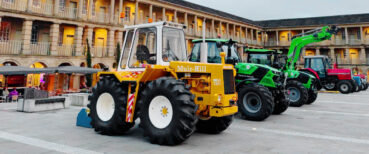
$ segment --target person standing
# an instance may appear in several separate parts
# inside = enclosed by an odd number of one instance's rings
[[[5,102],[7,102],[9,93],[8,88],[9,87],[5,87],[3,91],[3,94],[2,95],[5,100]]]
[[[19,94],[15,87],[14,86],[13,91],[12,90],[9,94],[9,99],[12,101],[16,101],[17,98]]]

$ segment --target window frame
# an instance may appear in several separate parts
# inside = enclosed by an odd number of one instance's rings
[[[124,69],[133,70],[141,70],[146,68],[144,67],[140,67],[134,68],[136,67],[130,67],[129,64],[132,56],[130,55],[133,53],[133,49],[134,43],[135,42],[137,38],[136,37],[137,31],[140,29],[145,29],[152,28],[156,30],[156,37],[155,35],[156,42],[154,43],[159,43],[158,40],[159,36],[158,38],[159,33],[157,32],[159,32],[157,27],[144,27],[142,28],[136,28],[134,29],[134,33],[133,35],[134,39],[132,39],[131,46],[129,52],[130,52],[128,56],[126,68]],[[159,52],[158,48],[158,47],[159,46],[155,45],[156,51],[156,63],[157,65],[159,61],[158,57],[159,59],[158,50]]]
[[[163,54],[163,47],[164,45],[163,46],[164,40],[163,42],[164,38],[163,36],[164,34],[164,30],[165,28],[174,29],[178,30],[183,32],[184,42],[181,43],[184,43],[184,50],[186,59],[184,61],[188,59],[187,57],[188,57],[187,51],[187,47],[185,38],[186,38],[184,30],[182,29],[177,28],[173,27],[169,27],[163,26],[161,29],[161,42],[157,42],[160,43],[161,43],[161,47],[160,51],[161,49],[160,56],[159,54],[157,55],[161,57],[158,57],[158,60],[160,59],[161,60],[156,62],[159,64],[168,65],[169,65],[170,60],[169,62],[164,61],[162,56]]]

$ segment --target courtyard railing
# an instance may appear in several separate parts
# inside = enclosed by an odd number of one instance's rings
[[[58,56],[75,56],[75,45],[59,45],[57,48]]]
[[[20,11],[26,11],[27,7],[27,0],[0,0],[0,8],[15,10]]]
[[[108,51],[106,46],[95,46],[91,48],[91,56],[94,57],[108,57],[108,55],[107,51]]]
[[[30,45],[31,55],[50,55],[50,43],[48,42],[37,42],[35,43],[31,43]]]
[[[0,54],[5,55],[17,55],[21,54],[22,50],[22,41],[18,40],[0,40]]]

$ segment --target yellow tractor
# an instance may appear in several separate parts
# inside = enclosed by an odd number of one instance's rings
[[[140,126],[144,131],[144,136],[148,137],[151,143],[163,145],[176,145],[182,143],[196,130],[200,132],[216,134],[221,132],[227,128],[231,123],[234,115],[238,110],[236,103],[237,101],[237,95],[235,91],[235,71],[232,65],[225,64],[224,61],[225,54],[222,54],[223,63],[219,64],[211,64],[191,62],[187,62],[187,55],[183,25],[169,22],[159,22],[125,27],[126,31],[124,46],[122,50],[120,63],[116,72],[102,72],[98,73],[99,81],[93,89],[90,97],[89,114],[92,120],[91,124],[98,133],[109,135],[115,135],[124,133],[134,126],[134,122],[138,117],[140,120]]]

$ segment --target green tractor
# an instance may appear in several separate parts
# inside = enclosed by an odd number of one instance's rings
[[[317,87],[315,86],[318,81],[315,77],[307,73],[300,71],[295,70],[285,69],[286,61],[286,56],[283,56],[280,51],[271,50],[267,49],[244,49],[247,56],[246,62],[251,63],[261,64],[269,66],[279,70],[285,73],[285,76],[288,76],[286,86],[287,91],[288,89],[288,95],[290,102],[290,106],[300,107],[305,104],[311,104],[316,100],[317,96]]]
[[[244,119],[258,121],[262,121],[272,114],[281,114],[288,108],[289,104],[285,88],[285,81],[284,73],[272,67],[260,64],[248,63],[242,63],[241,57],[236,50],[235,42],[231,40],[217,39],[206,39],[204,40],[193,40],[194,46],[190,56],[190,61],[195,62],[199,62],[201,58],[201,49],[205,40],[208,49],[207,58],[208,63],[221,63],[220,52],[226,52],[226,63],[234,65],[237,71],[236,80],[236,87],[238,94],[238,101],[239,111]]]
[[[299,34],[293,37],[287,56],[282,56],[277,52],[272,50],[260,49],[247,49],[245,53],[248,53],[248,61],[259,63],[268,60],[274,64],[269,63],[266,65],[272,66],[282,71],[286,74],[287,78],[287,82],[286,87],[289,92],[290,105],[299,107],[305,104],[310,104],[314,102],[317,98],[318,92],[322,87],[319,78],[316,73],[309,68],[301,69],[296,71],[296,64],[299,60],[302,49],[308,44],[315,43],[330,39],[332,36],[338,32],[339,28],[335,26],[325,26],[325,27],[312,30],[305,33]]]

